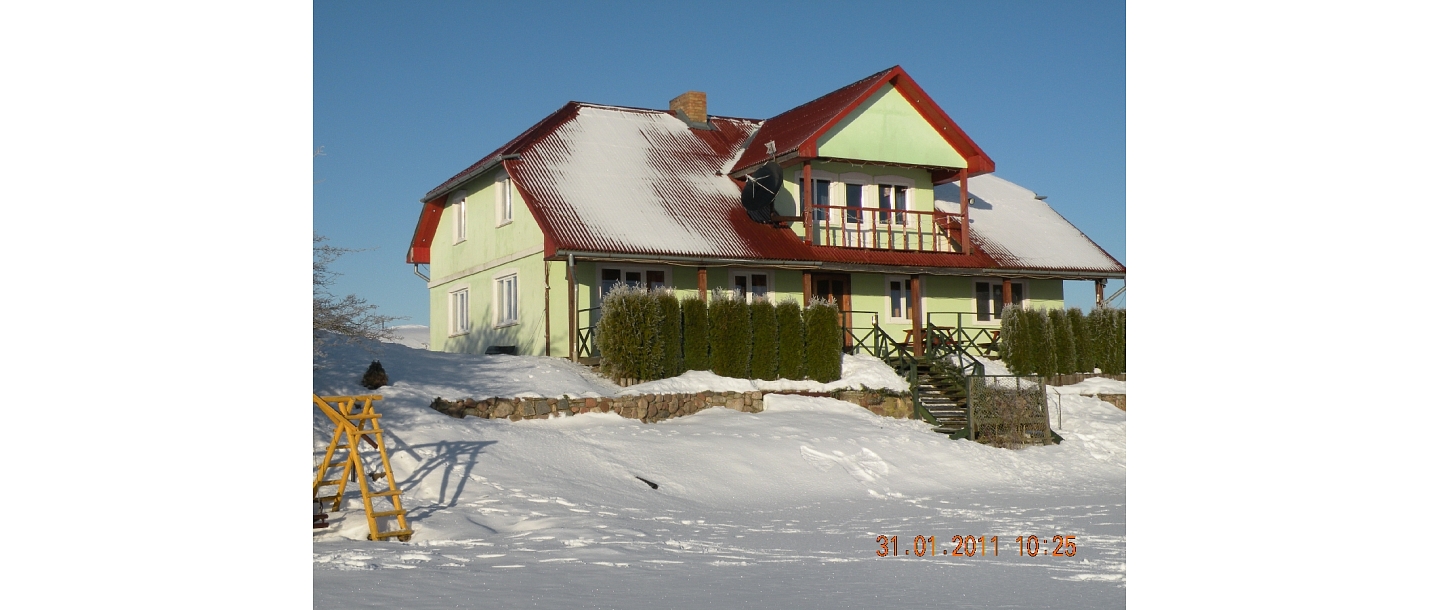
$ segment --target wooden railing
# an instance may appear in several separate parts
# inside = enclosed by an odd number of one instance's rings
[[[936,252],[957,252],[955,245],[950,239],[948,228],[959,228],[961,220],[958,215],[941,212],[816,205],[809,219],[813,245],[905,251]]]

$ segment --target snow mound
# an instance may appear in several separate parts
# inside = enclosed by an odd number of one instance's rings
[[[705,391],[725,392],[776,391],[801,391],[823,393],[837,390],[886,389],[898,392],[908,392],[908,384],[881,360],[867,355],[845,355],[842,362],[842,378],[833,382],[823,383],[811,380],[796,381],[784,379],[772,381],[739,379],[719,376],[709,371],[689,371],[679,376],[630,386],[619,392],[620,395],[694,393]]]

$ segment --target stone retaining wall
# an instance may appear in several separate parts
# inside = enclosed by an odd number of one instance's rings
[[[913,413],[910,396],[887,396],[877,390],[839,391],[832,394],[790,391],[712,392],[640,395],[590,398],[500,398],[447,400],[438,397],[430,404],[433,409],[457,418],[468,416],[517,421],[525,419],[540,419],[594,412],[605,413],[610,412],[649,423],[690,414],[712,407],[723,407],[743,412],[756,413],[763,411],[763,394],[789,394],[830,397],[859,405],[878,415],[899,418],[911,418]]]

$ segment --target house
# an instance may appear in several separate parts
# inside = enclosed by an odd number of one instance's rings
[[[1069,223],[1032,191],[993,175],[996,163],[897,65],[766,120],[710,115],[704,93],[689,91],[672,100],[667,111],[571,102],[423,196],[420,216],[407,257],[430,288],[430,350],[476,353],[497,350],[580,359],[594,356],[593,331],[602,294],[619,283],[673,288],[683,296],[717,288],[734,289],[745,298],[833,298],[841,304],[847,327],[879,330],[918,346],[924,324],[970,331],[998,329],[1000,307],[1009,302],[1036,309],[1063,307],[1062,280],[1095,280],[1124,278],[1126,268]],[[782,180],[772,208],[755,221],[742,204],[742,187],[757,174],[779,167]]]

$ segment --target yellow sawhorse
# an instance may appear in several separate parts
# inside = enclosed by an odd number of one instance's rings
[[[348,481],[355,481],[361,494],[370,531],[369,540],[381,540],[394,537],[401,541],[408,541],[413,533],[408,524],[405,510],[401,503],[401,492],[396,486],[381,430],[378,424],[381,415],[374,410],[374,403],[383,398],[379,395],[337,396],[321,396],[312,394],[315,407],[321,410],[336,426],[332,439],[316,472],[313,488],[313,500],[323,506],[330,502],[331,513],[339,510]],[[382,471],[370,472],[366,467],[366,459],[361,450],[366,444],[377,451]],[[372,502],[376,496],[389,498],[392,510],[378,511]],[[398,524],[394,530],[382,531],[377,521],[386,518],[392,519]],[[386,486],[378,490],[372,488],[372,483],[383,478]],[[332,495],[321,495],[321,487],[336,487]],[[329,473],[337,468],[340,472],[338,478],[328,479]]]

